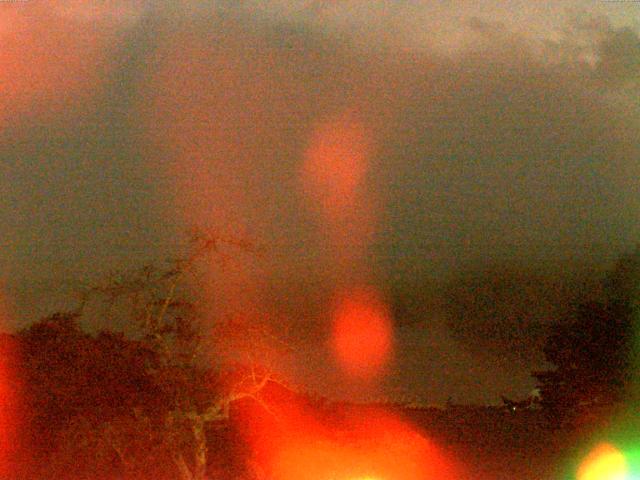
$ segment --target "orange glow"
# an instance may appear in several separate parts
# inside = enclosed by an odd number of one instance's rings
[[[365,288],[351,290],[338,298],[332,317],[332,345],[335,356],[343,370],[351,376],[363,379],[370,379],[379,374],[389,359],[392,348],[392,336],[391,316],[388,308],[377,291]]]
[[[157,66],[137,106],[145,133],[146,151],[151,152],[150,167],[166,184],[160,200],[164,214],[172,221],[198,227],[225,238],[265,247],[266,256],[231,248],[222,267],[216,262],[202,276],[204,287],[199,286],[209,317],[236,318],[249,329],[274,331],[279,336],[290,321],[274,301],[272,279],[283,271],[289,276],[293,268],[308,271],[288,260],[280,261],[280,248],[290,254],[288,242],[280,240],[298,226],[287,221],[291,192],[286,191],[287,186],[286,157],[292,153],[281,150],[295,138],[290,124],[282,119],[296,117],[305,95],[303,87],[290,73],[288,63],[277,61],[277,47],[271,46],[262,37],[243,30],[239,36],[233,21],[218,30],[202,30],[188,21],[180,22],[170,29],[170,35],[159,35],[156,54]],[[289,368],[274,352],[283,345],[270,335],[263,335],[250,352],[242,351],[261,363],[280,363],[279,373]],[[229,351],[231,342],[251,344],[247,338],[232,338],[215,335],[213,341],[218,343],[216,353]],[[269,355],[260,351],[262,343],[269,343]],[[228,253],[225,245],[221,245],[222,254]]]
[[[330,262],[341,271],[340,276],[362,267],[366,263],[365,256],[375,231],[377,207],[374,196],[370,193],[367,181],[374,144],[371,131],[361,117],[353,110],[347,110],[320,123],[311,132],[308,147],[305,152],[300,174],[304,197],[310,202],[311,209],[318,217],[321,235],[325,235],[332,257]]]
[[[332,267],[336,272],[337,292],[331,312],[331,331],[330,344],[335,358],[344,373],[355,379],[370,380],[380,375],[389,359],[392,347],[391,314],[379,293],[373,289],[352,286],[364,283],[370,277],[367,253],[375,232],[378,206],[367,182],[374,145],[373,133],[356,109],[348,109],[321,122],[312,131],[301,169],[301,182],[312,209],[318,215],[321,233],[326,235],[325,240],[331,254]]]
[[[362,194],[363,183],[368,169],[368,161],[370,144],[365,127],[353,114],[347,113],[336,119],[322,124],[313,132],[309,148],[306,153],[303,168],[303,178],[313,197],[320,205],[322,212],[330,222],[341,221],[355,207],[358,196]]]
[[[46,119],[70,108],[84,108],[92,103],[84,101],[88,95],[94,93],[105,71],[108,40],[118,38],[113,34],[113,25],[101,25],[59,15],[53,2],[10,2],[0,6],[0,128],[23,121],[24,117]]]
[[[628,477],[628,466],[623,454],[613,446],[607,443],[604,443],[599,445],[587,456],[578,469],[577,480],[626,480]]]
[[[346,408],[335,416],[325,413],[321,420],[320,413],[289,407],[283,411],[278,410],[275,416],[250,433],[254,449],[254,461],[269,479],[280,480],[427,480],[433,479],[450,480],[460,478],[460,468],[431,441],[392,415],[377,409],[359,409],[352,411]]]
[[[289,402],[284,405],[272,406],[272,414],[254,412],[237,419],[246,433],[253,452],[253,461],[266,478],[277,480],[408,480],[452,480],[460,478],[461,468],[433,442],[398,418],[378,408],[346,407],[336,410],[315,410]]]

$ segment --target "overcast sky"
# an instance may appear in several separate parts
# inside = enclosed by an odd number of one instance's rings
[[[395,315],[396,353],[379,393],[417,395],[428,401],[495,402],[499,395],[524,396],[533,386],[528,371],[542,366],[540,325],[554,316],[585,271],[593,277],[638,241],[640,204],[640,3],[595,1],[524,2],[458,1],[450,6],[434,1],[182,1],[59,2],[34,0],[0,3],[0,242],[4,289],[11,312],[7,325],[22,325],[52,309],[69,307],[75,282],[169,256],[193,225],[257,242],[266,253],[223,275],[235,286],[221,286],[226,305],[266,309],[272,327],[311,319],[322,324],[332,288],[360,282],[376,285],[391,305]],[[343,382],[328,356],[322,326],[315,341],[307,339],[287,366],[293,380],[334,395],[361,395],[360,387]],[[326,176],[313,153],[346,145],[359,155]],[[478,297],[498,306],[489,312],[478,308]]]

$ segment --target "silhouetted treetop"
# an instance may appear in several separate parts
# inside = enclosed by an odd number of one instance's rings
[[[640,251],[636,250],[633,254],[622,256],[601,282],[599,292],[591,298],[584,298],[576,302],[565,318],[560,319],[552,327],[543,350],[547,361],[555,366],[551,370],[533,373],[540,383],[542,403],[556,418],[576,416],[587,411],[594,412],[608,410],[623,399],[631,382],[636,324],[635,320],[638,302],[638,281],[640,277]]]

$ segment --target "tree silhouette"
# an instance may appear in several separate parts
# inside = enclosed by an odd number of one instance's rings
[[[210,318],[209,310],[200,307],[198,295],[200,267],[209,268],[224,240],[199,235],[190,244],[186,256],[159,267],[150,266],[112,275],[82,291],[79,309],[69,312],[55,313],[12,335],[3,336],[3,345],[14,345],[20,352],[20,376],[24,383],[25,429],[30,457],[20,478],[98,479],[151,477],[160,479],[201,480],[206,478],[212,455],[209,449],[220,449],[218,457],[223,463],[235,446],[228,420],[233,403],[242,400],[269,416],[273,386],[282,384],[270,369],[261,363],[260,353],[268,350],[260,343],[273,343],[274,338],[260,326],[232,318]],[[221,351],[210,344],[212,335],[225,340],[220,343],[230,350],[223,358],[233,358],[233,364],[220,361]],[[107,330],[89,334],[82,326],[119,325],[121,331]],[[234,248],[250,249],[248,244],[230,241]]]
[[[105,450],[92,450],[89,446],[93,443],[100,426],[127,415],[134,409],[140,408],[149,411],[163,401],[152,379],[145,370],[145,366],[150,360],[150,353],[141,343],[112,332],[101,332],[95,336],[82,331],[76,313],[56,313],[37,322],[19,332],[13,337],[20,350],[21,373],[24,385],[23,400],[27,414],[26,427],[32,466],[45,465],[49,475],[65,478],[69,476],[98,478],[97,472],[112,462]],[[40,478],[35,471],[29,477]],[[118,475],[119,470],[110,473]],[[82,462],[83,454],[87,462]],[[88,472],[85,467],[92,467]]]
[[[201,480],[205,478],[208,460],[207,430],[212,425],[228,419],[231,404],[241,399],[249,399],[268,409],[260,394],[266,386],[278,380],[272,372],[260,366],[257,358],[252,355],[266,340],[267,332],[255,325],[248,325],[231,318],[220,318],[205,325],[196,293],[200,264],[211,255],[221,255],[219,248],[224,243],[243,250],[250,250],[251,246],[246,243],[198,234],[193,237],[187,256],[172,261],[164,268],[147,267],[124,274],[113,275],[100,285],[95,285],[84,292],[83,305],[97,298],[114,307],[118,315],[126,315],[132,335],[143,349],[149,353],[141,370],[150,380],[163,404],[153,413],[138,408],[128,422],[114,422],[101,431],[103,442],[109,445],[132,478],[138,470],[136,457],[141,449],[131,449],[130,437],[132,429],[142,430],[157,445],[162,445],[181,480]],[[206,342],[213,335],[221,336],[230,349],[250,354],[239,366],[222,365],[215,363],[214,350]]]
[[[623,400],[632,378],[634,331],[634,317],[637,310],[638,281],[640,277],[640,254],[637,250],[632,254],[623,256],[601,282],[599,291],[593,298],[583,299],[575,303],[567,317],[555,323],[552,327],[544,348],[545,359],[556,367],[550,370],[532,373],[538,381],[542,399],[541,403],[557,426],[587,416],[597,417],[607,413]]]

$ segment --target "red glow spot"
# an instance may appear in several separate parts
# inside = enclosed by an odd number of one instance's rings
[[[626,480],[628,473],[628,466],[623,454],[609,443],[604,443],[599,445],[587,456],[578,469],[577,480]]]
[[[363,379],[370,379],[379,374],[387,362],[392,349],[392,335],[391,316],[389,311],[378,292],[372,289],[360,288],[348,292],[338,298],[333,314],[332,346],[337,359],[343,370],[351,376]]]
[[[254,428],[250,433],[254,454],[253,460],[267,478],[279,480],[451,480],[460,478],[460,468],[432,441],[392,415],[378,409],[346,408],[337,414],[324,413],[301,409],[289,404],[268,421],[258,425],[247,418],[243,418],[243,425],[253,424]]]
[[[321,124],[313,133],[310,144],[305,156],[305,162],[303,166],[303,179],[313,198],[320,204],[323,215],[331,222],[340,221],[355,207],[360,194],[368,167],[368,161],[370,146],[366,130],[362,122],[357,119],[352,114],[347,113],[337,119]]]

